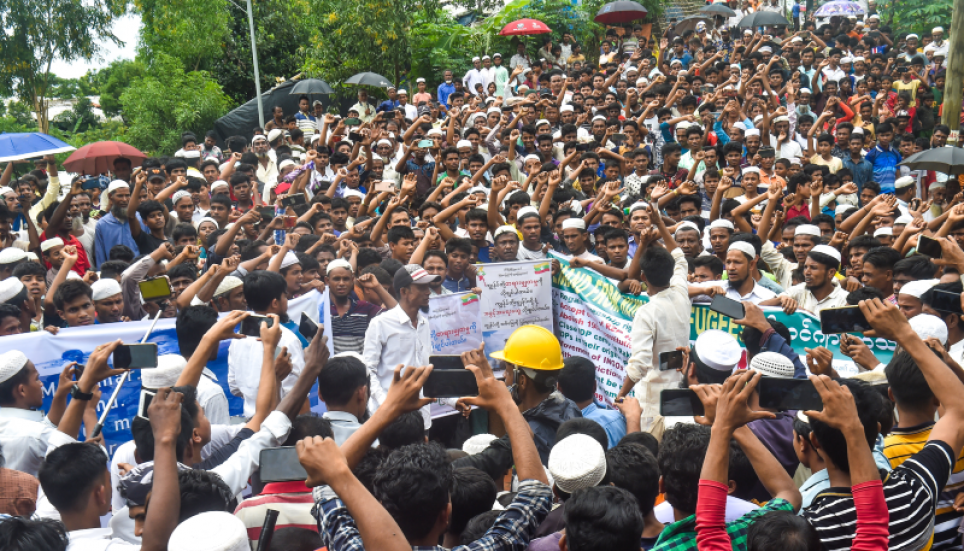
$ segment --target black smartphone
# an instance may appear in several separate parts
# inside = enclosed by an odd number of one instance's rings
[[[478,396],[479,390],[474,373],[464,369],[434,369],[427,378],[423,387],[424,396],[430,398],[454,398],[468,396]]]
[[[703,405],[696,393],[689,389],[665,389],[660,392],[660,415],[665,416],[700,416],[704,415],[704,410]]]
[[[853,332],[863,332],[872,329],[858,306],[849,306],[845,307],[825,309],[820,312],[821,332],[826,335],[833,334]]]
[[[382,118],[387,120],[390,119],[394,119],[396,115],[396,114],[395,110],[385,111]]]
[[[770,377],[761,377],[758,388],[760,406],[781,411],[798,410],[811,410],[818,411],[823,409],[822,400],[813,383],[808,379],[789,379]]]
[[[101,187],[101,182],[100,177],[92,177],[83,181],[81,185],[81,189],[88,190],[97,189]]]
[[[113,367],[116,369],[131,369],[156,368],[158,364],[157,357],[157,343],[144,343],[142,344],[120,345],[114,351],[112,355],[113,361]]]
[[[258,210],[261,217],[263,221],[268,221],[272,220],[275,216],[275,208],[271,206],[266,206],[262,207],[259,207]]]
[[[139,289],[142,297],[145,301],[159,300],[168,298],[172,296],[172,289],[169,280],[164,276],[157,277],[138,282]]]
[[[348,138],[353,142],[358,142],[362,141],[365,137],[361,134],[356,132],[350,132]]]
[[[942,251],[940,242],[927,236],[922,235],[918,237],[917,252],[919,253],[934,258],[942,258]]]
[[[936,311],[948,313],[964,314],[961,303],[961,297],[959,294],[947,291],[938,290],[934,289],[932,293],[931,307]]]
[[[663,352],[659,354],[659,370],[662,371],[683,369],[683,351],[671,351],[669,352]]]
[[[302,314],[301,320],[299,324],[299,331],[304,337],[310,341],[313,340],[318,331],[319,326],[305,314]]]
[[[242,320],[240,329],[240,333],[247,336],[259,338],[260,336],[260,327],[262,322],[266,322],[268,327],[273,326],[273,318],[266,316],[250,315]]]
[[[148,408],[156,393],[150,390],[142,389],[140,394],[140,398],[137,415],[143,418],[148,419]]]
[[[745,318],[745,308],[742,303],[718,294],[714,296],[710,304],[710,309],[733,319],[741,319]]]
[[[303,481],[307,479],[307,473],[298,458],[297,452],[295,446],[280,447],[261,449],[259,460],[259,474],[261,481],[266,483],[275,482]]]
[[[281,205],[284,207],[294,207],[294,206],[306,204],[306,199],[304,193],[299,193],[297,194],[289,195],[281,199]]]
[[[455,354],[453,355],[433,355],[429,357],[429,363],[433,366],[435,370],[449,370],[464,369],[464,364],[460,355]]]

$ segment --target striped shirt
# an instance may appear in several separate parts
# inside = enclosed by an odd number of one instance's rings
[[[889,549],[896,551],[930,551],[934,538],[935,512],[940,491],[948,481],[953,461],[951,447],[944,442],[931,440],[918,453],[907,459],[890,473],[883,483],[885,497],[890,515]],[[810,506],[802,514],[816,530],[827,551],[850,550],[856,531],[856,515],[853,497],[849,488],[832,487],[816,496]]]
[[[339,316],[335,302],[331,301],[330,308],[334,353],[351,352],[363,353],[366,332],[372,319],[383,311],[379,306],[365,301],[350,298],[350,305],[348,310],[343,316]]]
[[[276,530],[284,528],[302,528],[318,532],[317,522],[310,512],[315,503],[310,490],[303,481],[266,483],[261,494],[242,501],[234,512],[235,516],[244,522],[252,548],[255,548],[260,537],[266,514],[268,510],[278,510],[279,514],[276,524]]]
[[[959,549],[961,545],[958,529],[964,513],[955,511],[953,506],[955,498],[964,488],[964,455],[958,457],[948,481],[941,492],[937,506],[933,550],[938,551],[953,548]],[[911,427],[894,429],[884,440],[884,453],[892,467],[897,467],[924,447],[935,423],[931,422]]]

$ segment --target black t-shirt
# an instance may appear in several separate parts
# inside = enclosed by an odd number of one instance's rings
[[[142,230],[134,240],[137,245],[141,255],[147,255],[153,252],[164,243],[168,240],[164,239],[159,239],[155,237],[148,231]]]

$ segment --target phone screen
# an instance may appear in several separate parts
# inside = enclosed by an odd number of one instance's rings
[[[395,188],[391,181],[379,181],[375,186],[375,191],[380,193],[382,192],[391,191]]]
[[[831,334],[854,332],[862,332],[872,329],[858,306],[849,306],[847,307],[825,309],[820,312],[821,328],[821,332],[826,335]]]
[[[662,371],[683,369],[683,351],[671,351],[669,352],[664,352],[659,354],[659,370]]]
[[[359,118],[353,117],[349,117],[344,120],[344,125],[347,126],[358,126],[361,124],[361,120]]]
[[[934,258],[942,258],[942,251],[940,242],[926,236],[922,235],[918,238],[917,252],[919,253]]]
[[[420,148],[430,148],[434,147],[435,143],[433,140],[430,140],[426,139],[424,140],[420,140],[417,145]]]
[[[148,410],[149,406],[155,395],[155,392],[146,389],[142,389],[140,395],[140,400],[138,410],[138,416],[147,419],[148,417]]]
[[[687,389],[665,389],[660,392],[660,415],[665,416],[700,416],[704,414],[704,410],[703,405],[694,391]]]
[[[282,206],[286,207],[290,207],[307,203],[306,202],[305,195],[301,193],[287,196],[281,200]]]
[[[269,448],[261,450],[259,460],[259,471],[262,482],[272,482],[303,481],[307,479],[307,473],[298,459],[296,448],[292,446],[285,447]]]
[[[138,284],[141,295],[144,300],[155,300],[167,298],[172,295],[172,290],[169,282],[167,278],[162,276],[139,282]]]
[[[132,369],[153,368],[157,368],[157,344],[153,343],[146,343],[142,344],[121,345],[116,348],[112,354],[113,362],[114,369]]]
[[[383,119],[394,119],[396,115],[396,111],[386,111],[383,116]]]
[[[240,333],[244,335],[259,338],[260,336],[260,330],[261,322],[266,322],[268,327],[273,326],[273,317],[250,315],[243,319],[241,323]]]
[[[264,221],[268,221],[272,220],[275,216],[275,208],[271,206],[264,207],[259,207],[259,213],[261,217]]]
[[[788,379],[769,377],[761,377],[758,389],[760,407],[775,409],[782,411],[799,410],[812,410],[817,411],[822,410],[823,406],[821,397],[815,388],[813,382],[807,379]]]
[[[432,364],[435,370],[448,370],[465,369],[460,355],[433,355],[429,357],[429,363]]]
[[[480,392],[473,372],[463,369],[457,369],[443,370],[435,369],[428,376],[423,387],[424,396],[431,398],[454,398],[466,396],[477,396]]]
[[[932,297],[930,306],[935,310],[942,312],[959,314],[963,313],[960,295],[952,292],[939,290],[932,290]]]
[[[728,298],[723,295],[715,295],[710,305],[710,309],[733,319],[741,319],[745,318],[745,307],[739,302]]]
[[[354,132],[350,132],[349,135],[349,139],[353,142],[358,142],[363,140],[363,135],[359,133]]]
[[[309,341],[313,339],[317,333],[318,329],[318,325],[306,315],[304,313],[301,318],[301,322],[299,324],[299,332]]]

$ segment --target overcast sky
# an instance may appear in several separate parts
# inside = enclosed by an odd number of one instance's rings
[[[64,78],[77,78],[82,76],[89,70],[102,68],[108,65],[113,61],[119,59],[131,59],[135,57],[138,34],[141,24],[140,16],[136,14],[129,14],[115,21],[113,28],[114,34],[125,43],[123,47],[118,47],[112,44],[105,45],[102,49],[100,58],[86,62],[82,61],[66,62],[59,60],[54,61],[51,71],[58,76]]]

